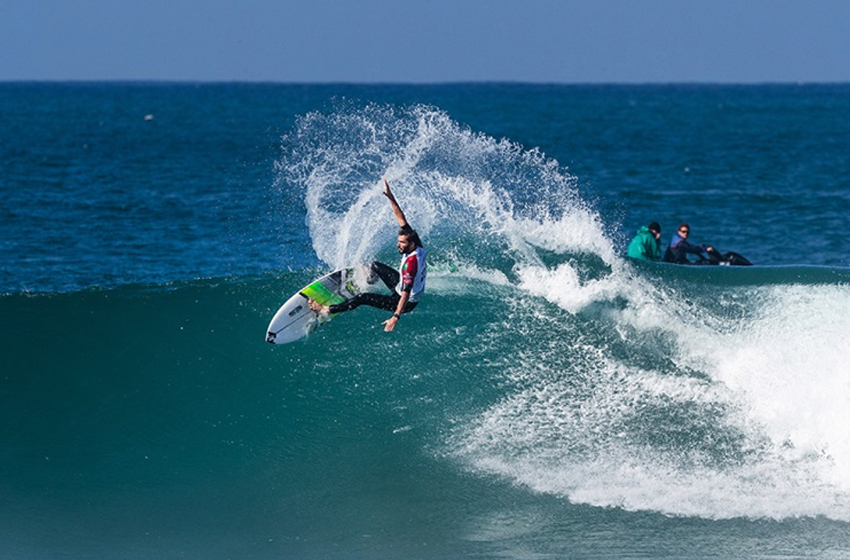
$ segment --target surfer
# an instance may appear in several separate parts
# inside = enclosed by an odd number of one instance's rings
[[[399,270],[377,261],[372,263],[368,283],[373,284],[379,277],[393,294],[387,295],[365,292],[356,295],[348,301],[335,305],[323,306],[311,298],[307,304],[315,312],[320,315],[334,314],[351,310],[364,304],[388,311],[393,311],[393,315],[383,323],[385,332],[390,332],[394,329],[402,314],[412,311],[416,306],[424,292],[427,269],[425,250],[417,233],[408,223],[404,214],[390,189],[388,182],[385,178],[383,194],[388,198],[399,227],[397,243],[397,248],[402,257]]]
[[[638,230],[636,235],[628,245],[627,253],[628,257],[642,260],[657,261],[661,260],[660,242],[661,232],[661,226],[656,222],[652,222],[647,226],[643,226]]]
[[[677,231],[673,236],[664,256],[664,261],[669,263],[680,264],[695,264],[687,259],[687,254],[695,254],[699,256],[702,261],[706,258],[702,255],[706,251],[713,251],[712,247],[704,245],[696,245],[690,244],[687,240],[690,230],[690,225],[683,223],[678,226]]]

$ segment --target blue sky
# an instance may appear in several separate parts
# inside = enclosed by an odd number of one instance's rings
[[[778,82],[850,82],[850,0],[260,0],[0,0],[0,80],[149,80],[314,82],[408,82],[503,81],[580,83],[706,82],[743,83]]]

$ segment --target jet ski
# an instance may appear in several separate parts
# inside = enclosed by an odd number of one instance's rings
[[[737,253],[731,251],[722,253],[713,248],[706,248],[707,258],[699,254],[699,260],[691,263],[697,265],[708,265],[731,266],[752,266],[752,263],[745,257]]]

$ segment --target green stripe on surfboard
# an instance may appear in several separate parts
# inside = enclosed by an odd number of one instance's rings
[[[341,303],[347,300],[344,297],[331,291],[320,282],[317,281],[302,290],[301,293],[305,296],[316,301],[321,305],[332,305]]]

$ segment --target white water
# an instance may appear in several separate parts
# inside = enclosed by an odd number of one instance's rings
[[[610,276],[582,284],[569,268],[530,269],[521,276],[528,290],[576,316],[557,319],[550,329],[561,329],[560,344],[531,347],[507,374],[516,383],[516,390],[476,418],[471,428],[462,430],[455,443],[457,454],[475,469],[500,474],[537,491],[561,495],[574,502],[708,518],[775,518],[818,516],[850,521],[850,312],[850,288],[840,285],[783,285],[729,288],[724,291],[741,298],[753,311],[743,316],[710,312],[699,304],[700,285],[655,290],[616,269]],[[628,301],[624,309],[613,305],[600,315],[582,311],[589,306],[618,296]],[[614,342],[583,331],[591,320],[621,339]],[[623,346],[641,365],[622,358]]]

